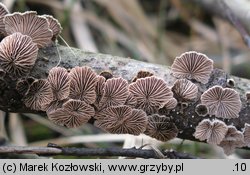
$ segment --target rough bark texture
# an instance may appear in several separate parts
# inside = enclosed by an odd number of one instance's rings
[[[76,66],[89,66],[98,73],[105,70],[112,71],[115,77],[121,76],[122,77],[129,81],[141,70],[147,70],[153,72],[158,77],[162,78],[171,86],[175,80],[170,74],[170,69],[166,66],[159,65],[142,62],[130,59],[96,53],[85,52],[78,49],[71,48],[74,53],[75,53],[76,57],[72,53],[69,48],[62,46],[57,46],[62,59],[59,65],[69,69]],[[215,69],[212,73],[209,82],[205,85],[196,84],[199,86],[199,97],[203,91],[212,86],[217,85],[226,86],[227,78],[234,78],[236,86],[235,89],[240,93],[242,102],[242,109],[240,113],[240,117],[236,119],[224,120],[228,125],[232,124],[239,129],[243,128],[245,123],[250,123],[250,108],[245,97],[245,92],[249,89],[250,81],[248,80],[236,77],[230,77],[221,70]],[[174,111],[170,112],[169,116],[172,116],[174,122],[180,131],[178,137],[184,139],[195,140],[193,133],[197,124],[205,117],[198,116],[194,111],[195,106],[199,103],[199,99],[194,103],[190,103],[188,107],[182,111],[177,107]],[[25,107],[21,100],[22,96],[18,94],[15,88],[15,81],[5,78],[6,86],[2,86],[0,89],[0,109],[6,111],[24,113],[37,113],[46,114],[41,111],[33,111]],[[50,69],[58,64],[59,58],[56,46],[52,46],[39,51],[39,57],[30,75],[36,78],[46,78]]]

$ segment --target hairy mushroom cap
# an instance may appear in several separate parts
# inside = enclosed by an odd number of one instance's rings
[[[148,113],[150,114],[155,112],[158,108],[162,106],[167,102],[173,97],[173,93],[164,81],[164,80],[158,78],[151,76],[153,77],[148,77],[140,79],[139,79],[135,82],[130,84],[129,86],[129,90],[134,96],[137,100],[137,108],[142,109]]]
[[[128,83],[125,79],[121,78],[113,78],[107,80],[104,86],[103,93],[103,95],[101,99],[99,105],[100,103],[101,108],[112,106],[114,106],[123,105],[125,102],[129,94],[128,87]]]
[[[52,16],[50,15],[41,15],[46,18],[49,24],[49,28],[52,32],[53,33],[52,40],[55,41],[60,34],[62,30],[62,28],[60,22]]]
[[[32,11],[28,11],[23,13],[16,12],[12,14],[9,14],[5,15],[4,19],[5,29],[7,34],[9,35],[14,33],[19,32],[25,35],[27,35],[31,37],[34,43],[36,43],[39,48],[45,47],[46,46],[51,43],[52,33],[52,32],[49,28],[49,24],[46,18],[44,17],[38,16],[36,12]]]
[[[55,123],[59,125],[64,125],[69,128],[74,128],[84,124],[87,123],[91,116],[94,116],[95,113],[94,108],[89,105],[83,101],[70,99],[65,103],[63,104],[62,108],[60,108],[51,112],[48,113],[48,118]]]
[[[206,140],[207,140],[208,143],[213,144],[219,144],[225,137],[228,130],[228,129],[227,125],[223,122],[219,120],[216,119],[211,122],[209,119],[205,119],[201,121],[196,128],[194,135],[195,138],[201,140],[201,141]]]
[[[174,77],[181,78],[195,79],[195,80],[204,84],[207,83],[210,77],[210,75],[213,69],[213,60],[210,59],[205,55],[201,53],[198,53],[194,51],[184,52],[181,56],[175,58],[174,62],[171,67],[171,71]]]
[[[153,76],[153,73],[152,73],[148,71],[147,71],[142,70],[138,72],[136,76],[136,77],[133,78],[132,82],[136,82],[137,79],[149,77]]]
[[[183,102],[187,102],[195,100],[197,97],[198,92],[198,88],[195,84],[188,80],[184,79],[178,79],[180,80],[176,80],[172,88],[171,87],[172,92],[173,90],[174,96],[178,101]]]
[[[17,90],[19,94],[23,95],[27,95],[26,94],[29,90],[30,85],[27,81],[26,79],[22,78],[23,79],[19,79],[16,84],[16,90]]]
[[[158,140],[165,142],[172,139],[176,137],[178,133],[178,130],[174,123],[170,122],[169,118],[164,116],[159,116],[158,114],[154,114],[148,117],[148,124],[145,132],[144,132],[145,134],[157,139]]]
[[[26,107],[30,107],[31,109],[38,110],[44,110],[43,108],[53,100],[53,93],[50,85],[48,81],[43,79],[39,79],[39,80],[34,81],[31,85],[29,90],[27,94],[24,96],[23,101],[26,106]]]
[[[230,88],[234,88],[235,87],[235,83],[234,79],[230,78],[232,79],[227,79],[227,81],[226,86]]]
[[[237,129],[236,127],[231,125],[232,126],[228,126],[228,130],[224,139],[222,140],[233,141],[238,141],[242,140],[242,141],[244,140],[244,136],[242,132],[237,130]]]
[[[35,43],[33,43],[31,38],[29,36],[23,35],[20,33],[15,33],[11,35],[4,38],[0,44],[0,66],[8,73],[9,73],[12,78],[16,78],[24,76],[28,74],[32,68],[35,63],[36,59],[37,59],[38,49]]]
[[[91,68],[87,67],[77,67],[79,66],[72,68],[69,74],[71,79],[70,89],[70,93],[69,97],[73,99],[78,99],[84,101],[89,104],[93,104],[95,102],[96,98],[96,94],[95,89],[97,82],[97,76],[96,74]]]
[[[116,134],[129,134],[138,135],[144,132],[146,128],[147,122],[147,117],[145,112],[141,110],[133,109],[131,107],[124,105],[120,106],[112,106],[105,109],[99,114],[100,118],[96,120],[95,125],[107,131],[108,132]]]
[[[103,77],[107,80],[113,78],[113,74],[111,72],[107,71],[102,71],[99,75]]]
[[[53,92],[54,98],[54,100],[61,100],[65,99],[69,96],[70,90],[70,78],[66,69],[64,68],[58,67],[54,67],[49,71],[49,75],[48,75],[47,79],[51,86]]]
[[[245,144],[249,147],[250,147],[250,124],[246,123],[245,122],[244,132],[243,130],[244,140]]]
[[[0,34],[5,34],[5,26],[3,20],[4,16],[8,14],[9,12],[5,5],[4,4],[0,2]]]
[[[241,102],[239,94],[234,90],[229,88],[223,88],[219,86],[215,86],[211,88],[210,88],[201,95],[201,103],[207,106],[209,111],[210,116],[211,115],[215,115],[217,117],[226,118],[230,119],[231,118],[237,118],[241,109]]]
[[[207,106],[202,104],[198,104],[195,108],[195,112],[200,116],[204,116],[208,115],[208,110]]]

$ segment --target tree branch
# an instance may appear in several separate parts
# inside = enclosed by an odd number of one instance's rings
[[[13,146],[0,146],[0,154],[7,154],[9,153],[14,154],[12,153],[19,154],[36,154],[46,156],[58,155],[71,156],[98,156],[102,157],[109,156],[121,156],[133,158],[139,157],[140,158],[160,158],[154,150],[141,149],[133,148],[126,149],[118,148],[64,148],[42,147],[35,147]],[[173,151],[166,151],[161,153],[166,157],[164,158],[175,159],[193,159],[198,158],[191,155],[185,153],[181,153]]]
[[[89,66],[98,73],[105,70],[112,71],[115,77],[121,76],[122,77],[129,81],[141,70],[147,70],[153,72],[156,76],[164,79],[168,85],[172,86],[175,79],[170,75],[170,71],[167,66],[152,64],[124,58],[96,53],[85,52],[78,49],[71,48],[76,55],[76,59],[68,47],[61,46],[57,46],[62,59],[59,65],[69,69],[76,66]],[[205,91],[206,89],[215,85],[221,85],[222,87],[226,87],[227,78],[234,78],[236,87],[234,88],[240,93],[242,104],[242,108],[239,118],[231,119],[224,119],[224,122],[229,125],[232,124],[239,130],[243,128],[245,123],[250,123],[250,108],[245,97],[245,92],[249,89],[250,81],[246,79],[231,76],[231,77],[221,70],[215,69],[212,73],[209,82],[205,85],[200,85],[200,91]],[[199,101],[190,104],[182,113],[178,107],[169,114],[172,118],[179,131],[178,137],[183,139],[196,140],[193,135],[195,128],[204,117],[198,116],[195,112],[195,106],[201,101]],[[0,109],[7,112],[32,113],[39,113],[46,116],[45,112],[32,110],[26,107],[22,102],[22,97],[15,89],[15,82],[7,77],[5,81],[7,85],[0,89]],[[38,61],[36,63],[30,75],[36,78],[46,78],[50,69],[57,65],[59,59],[56,47],[52,46],[39,51]]]

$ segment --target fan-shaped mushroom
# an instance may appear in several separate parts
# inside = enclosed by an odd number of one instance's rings
[[[38,49],[35,43],[33,43],[31,38],[29,36],[23,35],[20,33],[15,33],[13,34],[8,36],[4,38],[0,44],[0,65],[12,78],[16,79],[23,76],[27,75],[30,71],[35,63],[36,59],[37,59]]]
[[[234,90],[229,88],[223,88],[219,86],[215,86],[211,88],[210,88],[202,94],[201,99],[201,103],[207,106],[209,111],[210,116],[211,115],[215,115],[216,117],[227,118],[237,118],[241,109],[241,102],[239,94]]]
[[[213,144],[219,144],[225,137],[228,130],[228,129],[227,125],[223,122],[219,120],[216,119],[211,122],[209,119],[203,119],[198,125],[195,130],[194,137],[202,141],[205,140],[207,140],[208,143]]]
[[[125,102],[129,94],[128,87],[128,83],[125,79],[121,78],[113,78],[107,80],[104,86],[103,93],[102,97],[99,104],[101,108],[112,106],[114,106],[123,105]]]
[[[30,109],[39,110],[44,110],[44,106],[45,106],[50,103],[53,99],[53,93],[50,85],[48,81],[43,79],[39,79],[39,80],[34,81],[31,85],[29,90],[27,94],[24,96],[23,101],[26,106],[32,108]]]
[[[95,125],[107,131],[108,132],[116,134],[129,134],[138,135],[144,132],[146,128],[147,123],[147,119],[146,114],[145,112],[141,110],[133,109],[131,107],[124,105],[120,106],[112,106],[105,109],[99,113],[96,122],[95,120]]]
[[[250,124],[246,123],[245,122],[244,132],[243,130],[244,137],[244,141],[247,146],[250,147]]]
[[[52,32],[53,33],[52,40],[55,41],[60,34],[62,30],[62,28],[60,22],[52,16],[50,15],[41,15],[46,18],[49,24],[49,28]]]
[[[94,116],[95,113],[94,108],[89,105],[83,101],[70,99],[65,103],[62,106],[62,108],[57,109],[51,112],[48,112],[48,118],[55,123],[59,125],[64,125],[68,127],[69,128],[78,127],[83,124],[87,123],[91,116]]]
[[[213,60],[210,59],[205,55],[201,53],[198,53],[194,51],[190,51],[182,54],[174,60],[174,62],[171,67],[171,71],[174,77],[181,78],[193,79],[204,84],[207,83],[210,77],[210,75],[213,69]]]
[[[16,12],[12,14],[9,14],[5,15],[4,19],[5,29],[7,34],[10,35],[15,33],[18,32],[22,33],[23,35],[27,35],[31,37],[34,43],[36,43],[39,48],[40,48],[44,47],[51,43],[52,33],[52,32],[49,28],[49,24],[46,18],[44,17],[38,16],[36,12],[34,11],[29,11],[22,13]]]
[[[170,120],[169,118],[164,116],[159,116],[158,114],[154,114],[148,117],[148,124],[145,132],[144,132],[145,134],[157,139],[158,140],[166,142],[167,141],[172,139],[176,137],[178,133],[178,130],[174,123],[170,122]]]
[[[54,67],[49,71],[49,75],[48,75],[47,79],[51,86],[53,92],[54,100],[61,100],[65,99],[69,96],[70,90],[70,78],[66,69],[64,68],[58,67]]]
[[[184,79],[178,79],[180,80],[176,80],[172,88],[171,87],[172,92],[173,90],[174,96],[179,102],[187,102],[195,100],[197,97],[198,92],[198,88],[195,84],[188,80]]]
[[[153,77],[148,77],[139,79],[135,82],[130,84],[129,87],[129,91],[133,94],[137,101],[137,103],[136,107],[145,111],[149,114],[152,114],[172,98],[173,98],[173,93],[164,81],[164,80],[158,78],[151,76]]]
[[[136,82],[137,79],[149,77],[153,76],[153,73],[152,73],[148,71],[147,71],[142,70],[138,72],[136,76],[136,77],[133,78],[132,82]]]
[[[95,102],[96,98],[96,94],[95,89],[97,81],[97,76],[96,74],[91,68],[87,67],[77,67],[79,66],[72,68],[69,74],[70,76],[71,82],[70,89],[70,93],[69,97],[73,99],[78,99],[84,101],[89,104],[93,104]]]

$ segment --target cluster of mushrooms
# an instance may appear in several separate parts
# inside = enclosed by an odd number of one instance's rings
[[[40,16],[35,12],[29,12],[21,13],[17,12],[10,14],[4,5],[0,3],[0,34],[4,37],[0,44],[0,79],[6,76],[11,77],[16,83],[16,90],[23,97],[22,101],[28,108],[40,111],[46,111],[49,120],[57,124],[68,127],[77,127],[86,123],[91,119],[94,119],[94,125],[110,133],[138,135],[142,133],[162,141],[167,141],[174,138],[178,135],[179,131],[169,113],[175,109],[177,105],[181,105],[181,113],[183,108],[191,103],[196,104],[195,111],[198,115],[205,118],[197,125],[194,134],[195,138],[208,143],[221,146],[224,150],[226,154],[231,154],[236,147],[250,146],[250,124],[246,124],[242,131],[237,130],[233,125],[227,126],[223,121],[223,119],[237,118],[241,109],[241,100],[238,92],[232,88],[224,88],[220,86],[214,86],[203,92],[199,89],[200,85],[208,83],[213,67],[213,61],[203,54],[192,51],[184,53],[176,58],[171,68],[171,74],[176,80],[171,87],[162,79],[157,77],[152,73],[148,71],[140,71],[134,79],[130,83],[126,80],[120,77],[113,77],[112,73],[105,71],[98,75],[89,67],[75,67],[70,70],[60,67],[54,67],[50,70],[47,79],[35,79],[28,76],[36,61],[39,49],[51,45],[60,33],[62,28],[57,20],[51,16],[46,15]],[[16,50],[12,50],[13,46]]]

